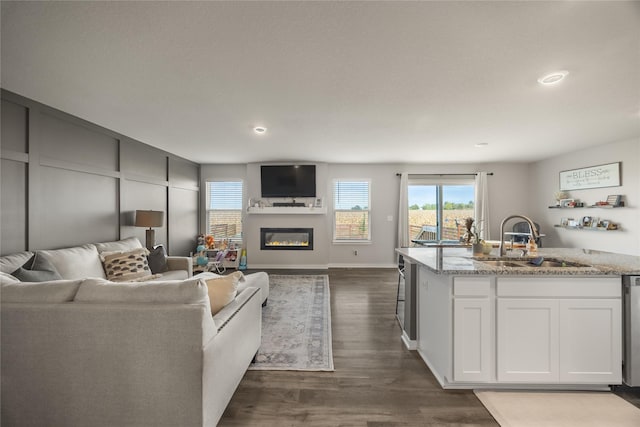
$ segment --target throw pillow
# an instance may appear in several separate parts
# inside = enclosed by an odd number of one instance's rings
[[[61,280],[62,278],[52,263],[37,252],[25,263],[25,264],[10,274],[23,282],[39,282],[57,280]]]
[[[146,248],[140,248],[125,252],[102,254],[104,270],[109,281],[133,281],[143,279],[152,275],[148,265],[147,256],[148,252]]]
[[[238,283],[243,276],[242,272],[235,272],[229,275],[216,278],[206,279],[205,281],[207,285],[212,315],[214,315],[224,308],[228,304],[234,300],[237,294]]]
[[[148,263],[152,273],[156,274],[161,273],[168,271],[168,267],[167,256],[166,251],[163,245],[158,245],[152,249],[147,257]]]
[[[0,284],[11,283],[20,283],[20,282],[16,277],[9,274],[8,273],[0,272]]]

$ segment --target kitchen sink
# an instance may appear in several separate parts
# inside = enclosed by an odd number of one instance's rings
[[[559,267],[591,267],[590,265],[574,262],[560,260],[554,259],[543,260],[539,267],[547,268],[552,267],[552,268]],[[527,265],[530,266],[538,266],[528,262]]]
[[[505,259],[490,259],[474,258],[475,260],[487,265],[494,267],[513,267],[546,268],[564,268],[571,267],[586,268],[591,267],[590,265],[558,259],[551,258],[542,260],[540,263],[532,263],[533,258],[531,259],[515,259],[511,258]]]
[[[477,260],[485,264],[496,267],[522,267],[523,265],[522,263],[510,261],[500,260],[485,260],[487,261]]]

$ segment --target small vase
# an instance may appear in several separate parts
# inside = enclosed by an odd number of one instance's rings
[[[483,253],[484,248],[484,244],[482,243],[473,243],[472,246],[472,251],[474,255],[482,255]]]

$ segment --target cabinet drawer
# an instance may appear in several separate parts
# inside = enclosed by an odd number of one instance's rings
[[[454,288],[453,292],[454,296],[476,296],[474,297],[483,296],[488,297],[490,291],[491,277],[454,277]]]
[[[612,298],[620,298],[622,289],[620,277],[572,277],[563,276],[559,277],[541,277],[529,278],[519,277],[497,278],[497,297],[561,297],[574,298],[589,297]]]

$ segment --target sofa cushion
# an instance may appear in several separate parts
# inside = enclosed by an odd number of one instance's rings
[[[8,273],[5,273],[0,271],[0,283],[18,283],[21,281],[20,280]]]
[[[160,280],[183,280],[189,278],[188,272],[185,270],[167,270],[169,271],[159,274],[160,278]]]
[[[95,245],[99,253],[110,252],[124,252],[129,251],[135,249],[143,248],[142,244],[137,237],[130,237],[117,241],[96,243]]]
[[[217,313],[228,304],[234,300],[237,294],[237,290],[239,281],[243,276],[242,272],[237,271],[229,275],[213,278],[206,279],[205,281],[207,285],[209,298],[211,306],[211,311],[214,316]]]
[[[30,251],[25,251],[0,257],[0,272],[9,274],[16,270],[17,268],[21,266],[31,258],[35,254]]]
[[[30,282],[2,283],[1,287],[3,303],[61,303],[73,301],[82,280],[60,280],[41,282]]]
[[[102,279],[86,279],[81,285],[73,301],[87,303],[156,303],[179,304],[203,304],[209,307],[209,299],[205,282],[198,279],[192,279],[180,281],[141,282],[112,282]]]
[[[15,277],[21,281],[26,282],[40,282],[56,280],[61,280],[62,278],[50,261],[49,261],[37,252],[26,262],[26,263],[11,273]]]
[[[159,245],[150,250],[147,256],[148,263],[152,273],[156,274],[161,273],[168,271],[168,267],[167,254],[165,249],[163,245]]]
[[[239,283],[238,289],[238,293],[244,292],[247,287],[256,287],[260,288],[261,292],[261,298],[263,303],[268,299],[269,293],[269,275],[265,272],[257,272],[255,273],[247,274],[244,280]]]
[[[95,277],[106,278],[99,255],[95,245],[90,244],[62,249],[37,251],[52,263],[60,275],[65,279],[80,279],[90,277]]]
[[[150,279],[152,274],[148,265],[147,256],[148,250],[145,248],[138,248],[126,252],[106,253],[101,254],[103,264],[107,279],[113,281],[133,281]]]

